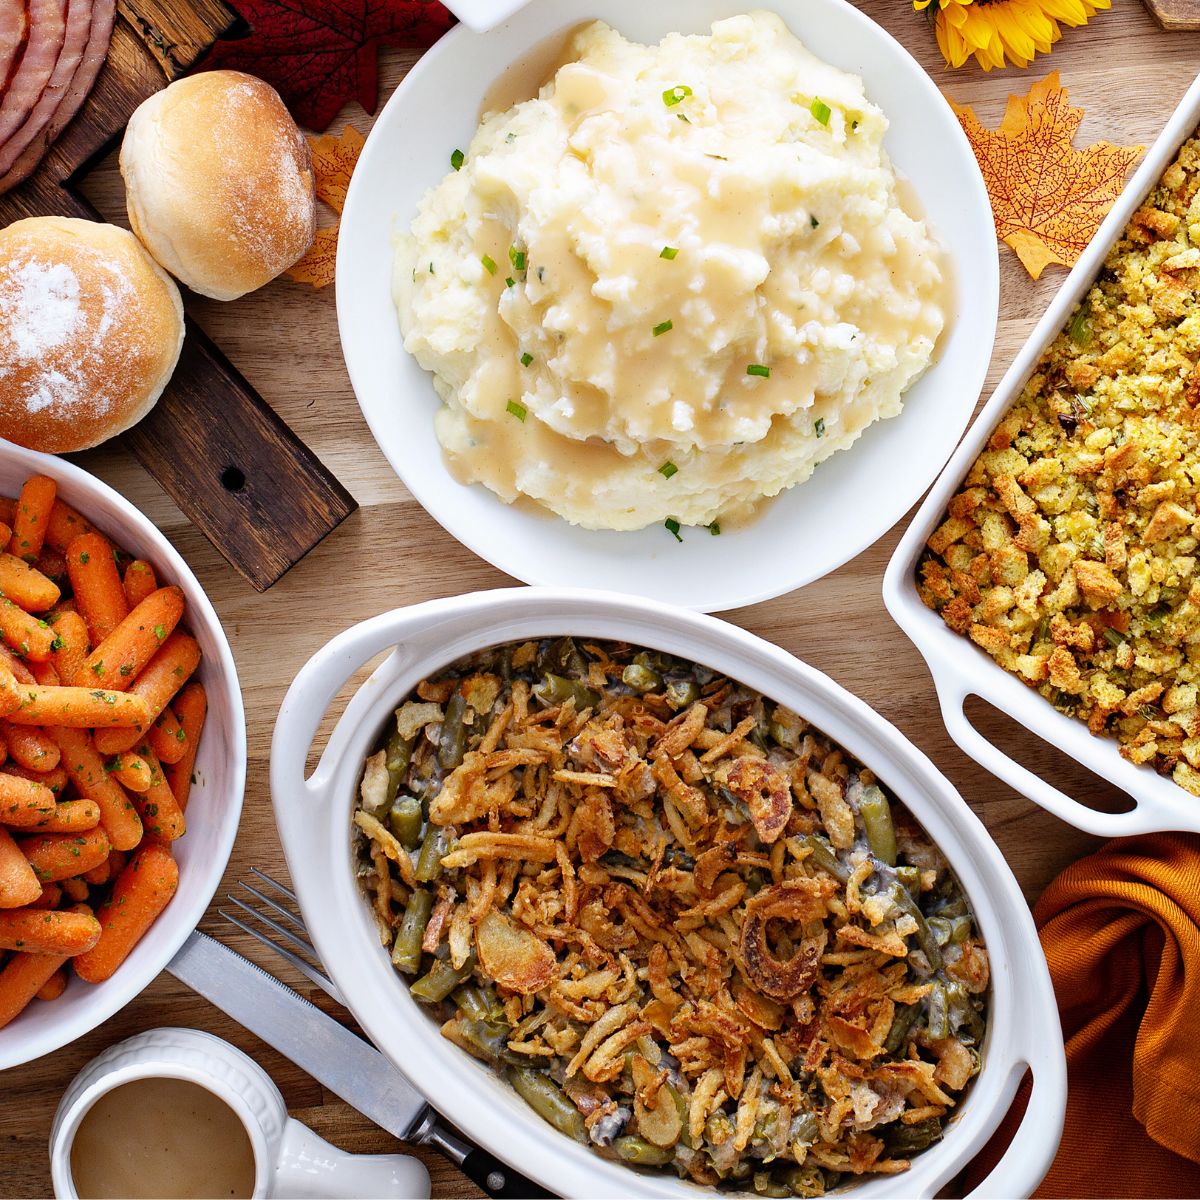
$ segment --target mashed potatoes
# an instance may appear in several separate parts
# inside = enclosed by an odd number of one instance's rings
[[[861,81],[814,58],[773,14],[758,12],[716,23],[710,36],[671,35],[656,47],[633,44],[599,21],[574,35],[568,61],[534,99],[486,116],[460,163],[425,199],[396,256],[395,295],[406,347],[433,376],[443,403],[436,430],[456,478],[484,484],[509,503],[525,495],[574,523],[593,528],[634,529],[667,519],[706,525],[807,479],[820,461],[851,445],[869,424],[900,412],[902,394],[928,365],[944,321],[940,251],[922,222],[905,214],[882,142],[888,121],[866,98]]]

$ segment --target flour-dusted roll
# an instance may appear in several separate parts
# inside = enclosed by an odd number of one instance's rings
[[[129,121],[120,154],[131,226],[158,262],[192,290],[215,299],[230,300],[261,287],[293,264],[311,247],[317,222],[310,148],[273,87],[238,71],[212,71],[181,79],[143,102]]]
[[[114,226],[71,218],[41,217],[18,221],[0,230],[0,437],[41,451],[66,452],[89,448],[131,427],[150,411],[174,371],[184,339],[183,308],[177,288],[131,233]]]

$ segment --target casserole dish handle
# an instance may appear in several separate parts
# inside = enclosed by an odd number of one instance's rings
[[[1073,826],[1098,837],[1111,838],[1181,828],[1179,809],[1169,807],[1144,794],[1137,798],[1135,808],[1119,813],[1106,813],[1081,804],[999,749],[975,728],[965,714],[964,705],[969,696],[975,695],[1017,720],[1037,736],[1041,736],[1001,701],[986,694],[985,689],[936,656],[927,655],[927,662],[933,675],[943,717],[948,732],[959,747],[983,767],[1019,793]]]

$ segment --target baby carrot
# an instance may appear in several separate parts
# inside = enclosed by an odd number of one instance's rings
[[[36,954],[52,954],[73,956],[93,948],[98,941],[101,933],[99,922],[90,914],[23,909],[0,912],[0,949]]]
[[[77,902],[89,900],[89,887],[82,876],[63,879],[61,883],[62,892],[70,899]]]
[[[101,822],[101,809],[93,799],[79,798],[59,802],[52,813],[36,826],[37,832],[69,834],[83,832],[93,829]]]
[[[33,782],[0,771],[0,823],[12,827],[35,827],[54,813],[55,806],[54,794],[41,783]]]
[[[91,643],[95,646],[104,640],[130,612],[118,572],[112,545],[103,535],[93,531],[75,538],[66,548],[67,567],[73,593],[80,612],[88,627]]]
[[[136,559],[131,562],[126,569],[123,579],[123,585],[130,608],[134,608],[143,600],[159,588],[153,567],[146,560]]]
[[[55,636],[52,646],[51,662],[55,665],[61,680],[73,683],[80,667],[87,658],[89,642],[86,624],[78,612],[62,612],[51,623]]]
[[[68,581],[68,575],[65,557],[60,551],[45,545],[33,564],[40,572],[56,584],[61,589],[64,583]]]
[[[144,743],[139,748],[139,754],[144,758],[149,770],[150,784],[144,793],[133,795],[134,804],[138,807],[148,841],[163,843],[173,841],[182,836],[186,829],[185,818],[176,798],[167,782],[161,766],[148,744]]]
[[[60,685],[61,681],[57,672],[52,663],[48,662],[33,662],[29,663],[31,673],[34,677],[35,682],[43,686],[51,686],[56,687]]]
[[[152,780],[151,768],[143,757],[131,752],[125,752],[115,757],[109,765],[112,775],[122,786],[135,793],[144,793],[150,788]]]
[[[106,638],[95,647],[71,681],[78,686],[100,686],[116,690],[127,690],[161,648],[183,615],[184,607],[183,592],[177,587],[171,586],[156,590],[127,615]]]
[[[147,740],[161,762],[165,764],[174,764],[183,757],[186,747],[186,736],[178,717],[169,704],[162,711],[148,732]]]
[[[17,844],[5,828],[0,827],[0,909],[6,909],[24,907],[35,902],[41,894],[42,887],[33,869]]]
[[[41,784],[49,789],[57,798],[62,795],[68,781],[67,775],[64,769],[59,765],[47,771],[35,771],[14,762],[7,762],[0,769],[0,773]]]
[[[8,669],[0,672],[0,680],[5,691],[9,690],[7,676],[11,675],[17,684],[33,684],[36,680],[26,665],[12,653],[6,645],[0,644],[0,665]]]
[[[63,894],[61,886],[57,883],[47,883],[43,885],[41,895],[29,904],[26,908],[40,910],[54,910],[60,907]]]
[[[0,597],[0,634],[7,646],[24,657],[34,661],[44,661],[49,658],[54,635],[49,625],[16,605],[6,597]]]
[[[20,1014],[67,961],[67,955],[40,955],[20,953],[13,956],[0,972],[0,1028],[4,1027]]]
[[[104,762],[87,731],[68,727],[55,727],[47,730],[59,746],[63,756],[62,762],[82,796],[93,801],[99,806],[101,823],[113,847],[120,850],[131,850],[140,842],[143,833],[141,822],[127,793],[105,770]]]
[[[44,882],[56,882],[69,880],[90,870],[106,859],[110,851],[110,843],[102,828],[98,828],[81,834],[42,834],[21,840],[19,846],[38,879]]]
[[[59,600],[61,593],[57,585],[39,570],[22,559],[8,553],[0,552],[0,591],[21,608],[28,612],[42,612],[50,608]]]
[[[77,537],[94,531],[94,527],[80,513],[60,499],[56,499],[52,507],[45,536],[46,543],[64,554],[69,543]]]
[[[194,774],[196,758],[207,711],[207,700],[204,686],[196,680],[186,686],[175,699],[173,707],[179,718],[184,735],[184,752],[177,762],[164,768],[164,772],[181,809],[186,810]]]
[[[97,729],[96,744],[101,753],[111,755],[130,749],[145,737],[145,732],[162,710],[174,697],[195,670],[200,660],[199,644],[189,635],[176,629],[166,640],[125,695],[131,699],[144,699],[149,709],[148,719],[132,729]]]
[[[0,521],[0,546],[7,546],[12,537],[12,530],[9,524]]]
[[[8,544],[9,552],[29,562],[34,561],[40,553],[56,497],[56,482],[47,476],[34,475],[26,481],[16,502],[13,518],[11,539]]]
[[[19,707],[7,716],[13,725],[51,725],[81,728],[115,728],[130,732],[135,742],[153,720],[154,712],[142,696],[109,690],[35,684],[21,686],[18,691]]]
[[[35,995],[38,1000],[49,1001],[58,999],[65,990],[67,982],[65,970],[59,968]]]
[[[56,744],[40,728],[10,724],[6,721],[0,721],[0,734],[4,739],[9,756],[16,764],[36,772],[47,772],[53,770],[60,762],[60,751]]]
[[[97,915],[103,930],[96,946],[75,958],[74,967],[79,977],[87,982],[98,983],[110,978],[174,895],[178,885],[178,868],[168,848],[152,844],[139,850],[116,879],[111,896]]]
[[[106,861],[80,877],[89,885],[99,887],[106,884],[116,877],[124,867],[127,861],[127,856],[124,852],[113,850]]]

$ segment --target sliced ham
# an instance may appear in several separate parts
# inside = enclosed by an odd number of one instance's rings
[[[67,0],[64,37],[58,58],[47,84],[23,122],[0,148],[0,177],[5,174],[24,150],[49,123],[61,100],[66,95],[81,62],[90,32],[92,16],[92,0]]]
[[[0,96],[4,95],[11,77],[18,64],[26,41],[28,22],[28,0],[0,0]]]
[[[28,33],[24,53],[4,95],[0,100],[0,146],[6,143],[23,122],[39,99],[52,74],[64,42],[66,9],[65,0],[30,0]]]
[[[116,0],[93,0],[87,40],[79,63],[69,84],[60,96],[48,121],[19,155],[9,170],[0,179],[0,193],[11,189],[32,173],[49,146],[68,124],[85,101],[107,56],[116,13]]]

